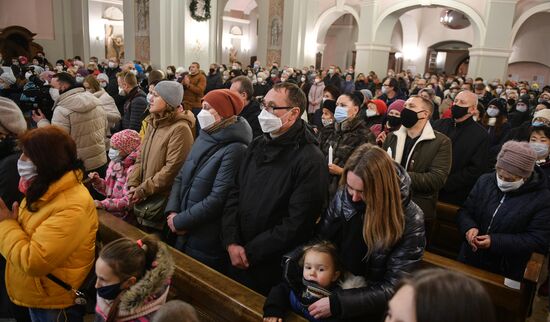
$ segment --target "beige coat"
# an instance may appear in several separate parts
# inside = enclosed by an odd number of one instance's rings
[[[92,94],[85,91],[84,88],[73,88],[61,94],[56,102],[51,123],[62,128],[67,131],[76,143],[78,157],[83,160],[86,171],[97,169],[107,163],[107,159],[105,151],[105,129],[107,120],[105,112],[102,107],[102,102]],[[38,128],[49,125],[48,120],[44,119],[38,122]]]
[[[191,129],[194,125],[195,119],[191,111],[185,111],[183,112],[173,112],[161,117],[157,114],[150,114],[145,120],[148,124],[142,144],[141,149],[141,153],[128,180],[128,187],[136,187],[145,198],[155,194],[169,194],[174,180],[182,166],[189,152],[194,141]]]
[[[121,116],[113,98],[103,89],[102,89],[92,94],[101,101],[104,110],[106,114],[106,126],[105,137],[106,135],[105,141],[106,149],[107,151],[110,147],[111,128],[112,128],[120,122]]]
[[[0,97],[0,140],[4,136],[9,134],[13,134],[18,135],[26,131],[27,127],[26,121],[20,108],[11,100],[7,98]]]

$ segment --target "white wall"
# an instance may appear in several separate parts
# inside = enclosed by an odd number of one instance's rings
[[[357,40],[358,27],[355,23],[352,25],[334,25],[329,28],[326,38],[326,46],[323,55],[322,65],[325,67],[332,65],[340,66],[342,70],[346,69],[352,62],[352,52],[354,49],[354,44]]]
[[[537,13],[528,19],[519,30],[512,48],[513,50],[508,63],[523,62],[536,62],[550,66],[550,56],[547,54],[550,53],[550,13]]]

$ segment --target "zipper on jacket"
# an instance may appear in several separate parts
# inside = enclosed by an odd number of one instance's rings
[[[501,199],[498,206],[494,212],[492,216],[491,220],[487,229],[487,234],[489,234],[493,221],[498,211],[502,205],[505,200],[506,194],[501,198]]]

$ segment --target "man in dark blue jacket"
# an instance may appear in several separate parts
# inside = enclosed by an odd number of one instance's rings
[[[127,129],[131,129],[139,132],[141,128],[141,123],[145,116],[145,112],[147,105],[146,94],[139,88],[136,76],[131,71],[123,71],[117,75],[117,80],[120,88],[119,95],[126,97],[124,104],[122,115],[122,130]]]
[[[300,117],[307,104],[305,94],[294,84],[286,82],[277,84],[267,94],[262,103],[262,111],[258,118],[264,134],[253,141],[247,151],[236,178],[235,186],[228,197],[223,217],[222,239],[231,259],[230,276],[249,287],[265,295],[269,292],[270,288],[279,283],[282,275],[281,262],[282,255],[307,241],[312,237],[316,220],[320,215],[325,202],[328,180],[328,166],[320,150],[315,136],[307,125]]]

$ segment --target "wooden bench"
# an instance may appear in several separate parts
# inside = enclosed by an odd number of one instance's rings
[[[428,242],[427,249],[432,252],[453,259],[457,258],[460,250],[460,247],[463,241],[463,236],[460,232],[457,225],[456,220],[459,207],[454,205],[441,202],[438,202],[436,208],[437,218],[433,221],[430,239]]]
[[[169,248],[176,264],[170,294],[171,298],[175,298],[183,300],[194,306],[199,314],[202,321],[262,321],[265,297],[236,282],[203,264],[180,252],[175,249]],[[119,238],[125,237],[136,240],[146,235],[144,232],[104,211],[99,210],[99,241],[104,244]],[[292,313],[284,321],[307,322],[304,318]]]

